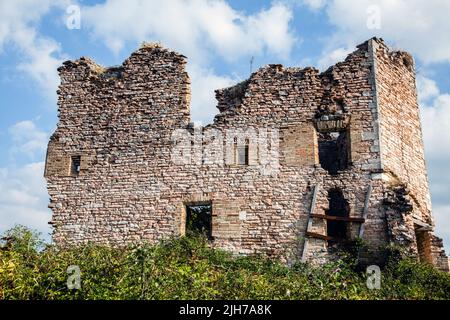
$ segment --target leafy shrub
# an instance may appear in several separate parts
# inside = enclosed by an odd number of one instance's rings
[[[290,267],[261,256],[236,257],[225,251],[208,248],[206,238],[199,236],[185,237],[163,241],[156,245],[137,245],[124,248],[115,248],[89,244],[76,247],[58,249],[51,245],[45,245],[36,233],[20,226],[5,233],[0,255],[0,299],[211,299],[450,299],[450,275],[438,271],[430,266],[418,263],[410,258],[392,254],[382,272],[381,290],[369,290],[366,285],[366,275],[356,268],[354,259],[348,256],[337,262],[329,263],[319,267],[298,263]],[[81,290],[68,290],[66,283],[68,277],[67,268],[71,265],[78,265],[81,271]]]

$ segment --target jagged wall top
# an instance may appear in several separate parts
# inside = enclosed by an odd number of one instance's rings
[[[136,66],[142,66],[147,67],[152,63],[165,61],[167,67],[180,67],[184,69],[186,62],[186,57],[174,51],[168,49],[156,43],[144,43],[135,51],[119,66],[104,67],[88,57],[81,57],[76,60],[70,60],[63,62],[63,65],[57,69],[62,80],[62,82],[67,74],[79,74],[77,80],[83,80],[91,78],[106,79],[118,77],[114,75],[120,74],[122,78],[132,77],[132,72],[136,72]]]

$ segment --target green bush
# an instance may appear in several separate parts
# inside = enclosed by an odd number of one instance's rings
[[[45,245],[36,233],[20,226],[5,233],[0,256],[0,299],[213,299],[450,299],[450,275],[439,271],[430,266],[418,263],[410,258],[392,254],[382,271],[382,281],[380,290],[369,290],[366,285],[366,275],[357,269],[353,259],[349,258],[317,267],[299,263],[289,267],[261,256],[236,257],[222,250],[208,248],[206,239],[200,236],[185,237],[164,241],[154,246],[148,245],[131,246],[124,248],[114,248],[89,244],[76,247],[56,249],[53,245]],[[68,277],[67,268],[71,265],[78,265],[81,271],[81,290],[68,290],[66,283]]]

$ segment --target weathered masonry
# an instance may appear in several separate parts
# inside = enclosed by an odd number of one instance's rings
[[[49,142],[45,173],[50,197],[54,241],[60,245],[94,242],[115,245],[144,241],[156,242],[161,239],[185,234],[187,227],[205,230],[212,245],[243,254],[261,252],[290,261],[298,258],[318,264],[332,258],[335,248],[361,237],[374,253],[370,257],[376,260],[379,247],[393,242],[407,247],[422,260],[448,271],[448,262],[441,240],[435,236],[424,155],[415,80],[414,61],[408,53],[390,51],[381,39],[374,38],[362,44],[343,61],[321,73],[315,68],[284,68],[280,65],[269,65],[258,70],[247,80],[232,87],[216,91],[219,113],[212,124],[199,129],[190,124],[190,81],[185,69],[186,57],[156,45],[143,45],[119,67],[104,68],[87,58],[66,62],[58,69],[61,79],[59,90],[59,123]],[[184,128],[192,133],[192,148],[208,148],[208,133],[236,129],[245,132],[230,142],[235,144],[234,153],[225,155],[222,162],[190,160],[179,165],[173,161],[173,131]],[[277,170],[268,173],[261,169],[261,147],[253,135],[246,136],[247,128],[264,128],[273,134],[268,149],[278,151]],[[201,130],[200,145],[196,139],[195,130]],[[230,143],[224,140],[219,145]]]

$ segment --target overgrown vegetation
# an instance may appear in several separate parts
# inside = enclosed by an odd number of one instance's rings
[[[58,250],[53,246],[44,244],[35,233],[23,227],[16,227],[5,234],[0,256],[0,299],[7,299],[450,299],[450,275],[436,270],[431,266],[420,264],[409,258],[391,257],[382,271],[381,289],[369,290],[366,285],[366,274],[355,269],[355,264],[348,259],[318,267],[314,267],[299,263],[289,267],[262,257],[235,257],[221,250],[208,248],[206,240],[202,237],[190,236],[163,242],[155,246],[145,245],[119,249],[103,246],[87,245],[79,247]],[[66,284],[68,276],[67,269],[69,265],[79,265],[81,272],[81,290],[69,290]]]

